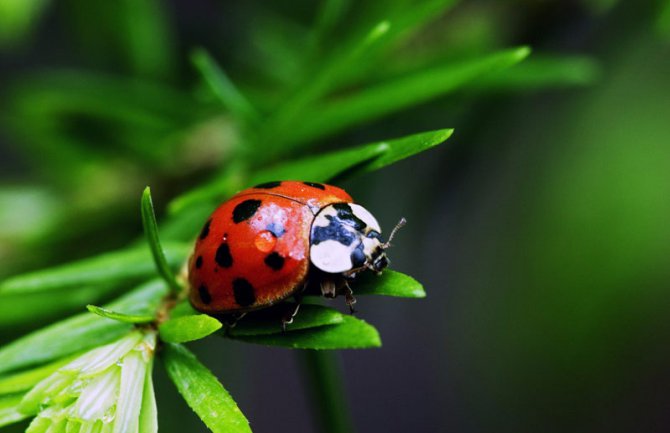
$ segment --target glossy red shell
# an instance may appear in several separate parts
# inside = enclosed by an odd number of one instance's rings
[[[328,185],[294,181],[283,181],[264,184],[240,192],[217,208],[208,220],[197,241],[189,263],[190,301],[197,310],[209,313],[228,313],[246,311],[267,307],[292,295],[303,287],[309,268],[309,238],[312,221],[321,208],[331,203],[352,202],[352,198],[342,189]]]

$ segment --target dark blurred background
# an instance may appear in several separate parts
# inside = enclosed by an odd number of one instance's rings
[[[651,432],[670,431],[670,15],[670,2],[598,0],[570,1],[463,1],[438,14],[391,60],[365,76],[372,85],[408,65],[418,67],[437,51],[444,59],[466,57],[523,44],[534,48],[527,68],[488,81],[484,79],[456,92],[316,140],[300,150],[304,154],[445,127],[457,129],[446,144],[380,171],[346,180],[342,185],[390,228],[402,214],[409,222],[391,250],[392,266],[421,280],[429,296],[425,300],[359,299],[360,317],[378,326],[385,346],[378,350],[340,352],[352,415],[358,432],[454,431],[459,432]],[[270,105],[282,95],[273,90],[296,71],[301,44],[318,8],[313,2],[117,1],[1,0],[0,5],[0,263],[0,277],[59,263],[130,243],[142,231],[137,206],[140,189],[150,182],[161,215],[169,199],[195,186],[229,162],[227,158],[240,135],[230,117],[216,110],[204,95],[188,56],[193,46],[205,47],[255,103]],[[302,377],[300,355],[290,351],[209,338],[192,346],[230,391],[257,431],[316,431]],[[158,369],[157,389],[161,432],[207,431]],[[355,7],[375,9],[373,1]]]

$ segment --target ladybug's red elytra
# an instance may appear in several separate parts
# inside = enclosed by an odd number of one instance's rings
[[[366,268],[379,274],[389,263],[385,251],[390,244],[382,240],[380,226],[372,214],[354,201],[343,189],[319,183],[292,181],[276,181],[258,185],[240,192],[219,206],[206,222],[196,242],[194,251],[189,261],[190,301],[197,310],[211,314],[241,314],[273,305],[292,296],[298,297],[308,283],[319,284],[323,296],[334,297],[340,293],[345,295],[347,304],[352,308],[355,299],[347,281]],[[405,223],[403,218],[392,232],[389,241],[397,229]],[[290,323],[292,315],[284,321]]]

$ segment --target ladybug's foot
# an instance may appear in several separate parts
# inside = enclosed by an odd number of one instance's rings
[[[293,304],[289,304],[290,306],[283,315],[281,319],[281,325],[282,331],[284,334],[287,330],[287,325],[293,323],[294,319],[298,312],[301,304],[297,302]]]
[[[226,316],[226,318],[225,322],[227,327],[226,331],[233,329],[237,324],[237,323],[248,313],[245,312],[241,313],[237,313],[230,315]]]

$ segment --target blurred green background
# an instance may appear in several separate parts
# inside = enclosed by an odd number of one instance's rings
[[[223,184],[239,170],[306,154],[446,127],[457,129],[448,143],[383,170],[349,179],[340,184],[390,228],[402,214],[410,221],[391,250],[392,266],[423,281],[429,295],[426,300],[363,299],[359,316],[379,327],[384,343],[383,349],[341,353],[353,419],[359,432],[454,431],[559,431],[657,432],[670,430],[670,104],[670,2],[598,0],[568,1],[327,1],[247,2],[128,0],[114,2],[73,0],[0,0],[0,277],[76,259],[132,243],[141,232],[138,203],[142,187],[151,183],[160,218],[190,211],[167,209],[170,200],[224,173]],[[313,431],[309,395],[303,388],[300,362],[291,351],[209,339],[193,347],[228,388],[257,431]],[[330,98],[344,97],[401,78],[520,45],[530,45],[534,53],[516,66],[437,92],[385,111],[385,92],[376,112],[365,105],[353,121],[341,123],[291,117],[318,95],[325,78],[342,84]],[[162,432],[206,431],[158,370],[157,391]],[[407,23],[391,47],[368,52],[349,69],[338,68],[337,55],[385,20]],[[109,294],[63,293],[72,299],[69,309],[26,318],[3,312],[2,342]],[[193,49],[204,48],[237,86],[225,110],[201,74],[206,52]],[[164,227],[167,238],[186,239],[199,230],[201,219],[186,216]],[[268,112],[275,123],[257,133],[250,125]],[[40,303],[39,296],[21,302]]]

